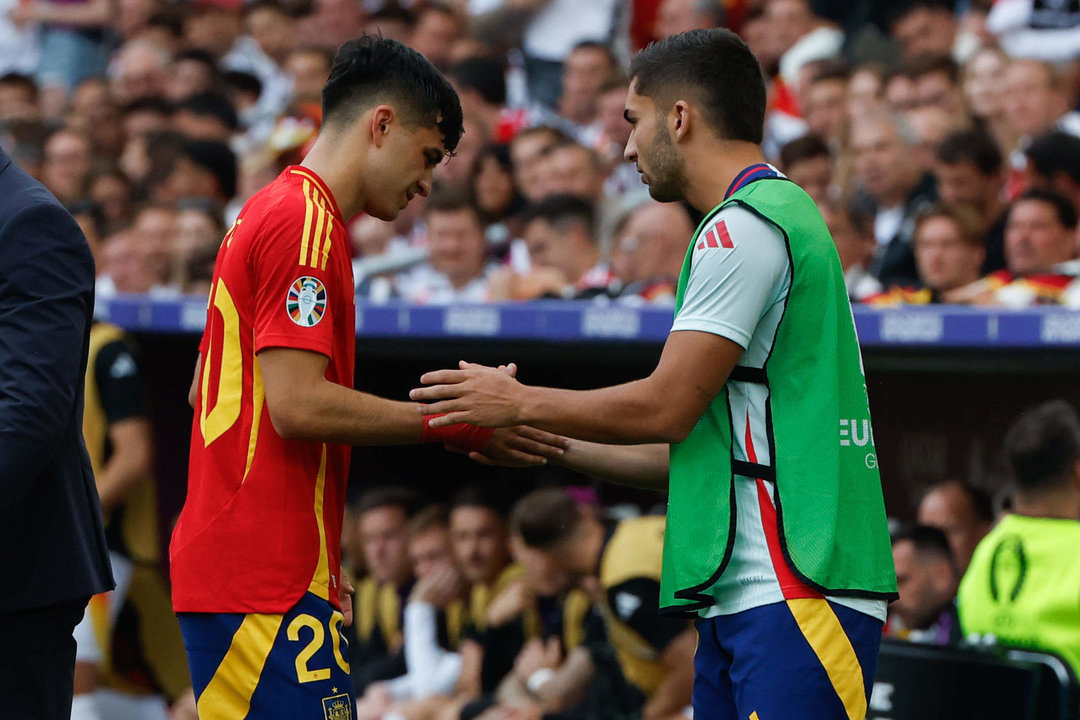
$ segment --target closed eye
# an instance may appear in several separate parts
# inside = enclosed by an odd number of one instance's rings
[[[433,168],[439,164],[443,160],[444,154],[443,152],[437,149],[428,149],[424,151],[426,164],[427,167]]]

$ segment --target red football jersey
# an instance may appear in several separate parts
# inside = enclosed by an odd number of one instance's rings
[[[283,613],[309,590],[338,606],[339,547],[350,452],[350,446],[312,441],[283,440],[275,433],[266,404],[257,352],[276,346],[313,351],[329,357],[326,379],[352,389],[355,351],[355,305],[351,263],[344,219],[326,185],[309,169],[293,165],[248,201],[225,238],[217,256],[206,325],[200,346],[202,365],[192,431],[187,499],[172,536],[170,551],[174,611],[181,612],[248,613]]]

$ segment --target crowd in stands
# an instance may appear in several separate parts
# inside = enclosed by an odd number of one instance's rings
[[[659,209],[622,153],[630,128],[622,117],[629,55],[649,41],[692,28],[722,25],[739,32],[763,64],[770,90],[764,146],[768,159],[818,201],[835,237],[852,300],[881,306],[943,302],[1018,307],[1040,304],[1079,306],[1077,209],[1080,198],[1080,14],[1073,5],[1022,0],[831,2],[824,0],[341,0],[26,0],[1,0],[0,13],[0,145],[68,205],[86,232],[97,257],[100,298],[128,292],[163,297],[206,293],[217,246],[245,200],[290,164],[299,163],[320,125],[320,93],[339,43],[362,32],[378,32],[414,46],[449,75],[462,100],[466,132],[455,155],[438,168],[432,196],[414,201],[392,224],[361,215],[350,222],[357,296],[371,302],[449,303],[560,298],[672,305],[683,253],[699,217],[683,205]]]

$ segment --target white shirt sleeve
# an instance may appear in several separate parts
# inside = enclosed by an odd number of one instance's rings
[[[697,237],[683,304],[673,323],[672,331],[694,330],[720,335],[747,349],[761,317],[772,305],[782,300],[790,285],[790,264],[786,244],[779,230],[753,213],[739,206],[729,206],[716,215]]]
[[[438,643],[436,609],[429,604],[413,601],[405,606],[403,627],[404,649],[407,671],[406,679],[391,687],[391,694],[399,700],[398,694],[408,693],[411,699],[421,699],[438,694],[445,694],[452,691],[460,673],[462,663],[460,655],[441,648]]]

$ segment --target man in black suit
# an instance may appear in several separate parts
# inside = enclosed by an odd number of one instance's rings
[[[113,588],[98,496],[82,433],[84,381],[94,296],[94,264],[88,245],[76,222],[48,190],[18,167],[0,149],[0,582],[4,586],[0,599],[0,717],[69,720],[76,644],[71,634],[91,595]]]

